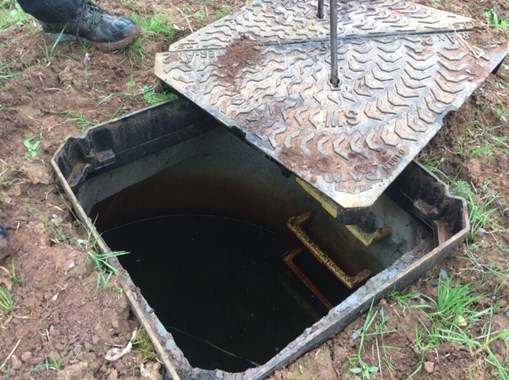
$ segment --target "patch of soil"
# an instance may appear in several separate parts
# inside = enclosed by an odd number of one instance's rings
[[[244,68],[250,65],[255,65],[263,60],[260,47],[256,43],[256,42],[245,35],[241,35],[239,39],[230,44],[227,48],[225,53],[217,58],[217,62],[226,76],[223,80],[230,82],[234,81],[240,71]]]

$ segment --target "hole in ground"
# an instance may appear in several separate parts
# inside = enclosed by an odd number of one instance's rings
[[[326,309],[294,278],[282,260],[283,253],[299,245],[294,239],[259,226],[233,219],[208,215],[175,215],[141,220],[105,231],[102,236],[113,250],[129,250],[131,254],[121,257],[121,262],[167,329],[192,365],[205,369],[219,368],[233,373],[264,363],[326,313]],[[333,294],[337,303],[349,293],[336,279],[326,293]],[[331,276],[323,267],[314,269],[316,278]]]
[[[79,192],[80,201],[111,249],[132,252],[120,260],[161,322],[173,336],[179,348],[193,367],[239,372],[268,361],[327,312],[323,304],[289,269],[283,260],[283,254],[302,246],[286,227],[289,218],[310,211],[314,217],[305,226],[315,242],[350,276],[368,268],[376,275],[430,233],[424,227],[384,195],[367,220],[374,230],[387,223],[394,228],[391,236],[366,248],[301,187],[293,176],[223,129],[216,129],[156,154],[90,178],[83,184]],[[306,252],[295,257],[294,262],[319,289],[332,305],[338,305],[351,293],[326,269]]]

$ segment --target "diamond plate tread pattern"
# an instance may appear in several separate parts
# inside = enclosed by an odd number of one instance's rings
[[[156,61],[156,75],[227,125],[241,129],[248,140],[345,208],[367,207],[371,205],[441,127],[444,115],[458,108],[504,56],[506,52],[485,48],[479,58],[468,43],[468,33],[455,31],[471,27],[469,19],[402,1],[355,1],[341,4],[339,11],[339,41],[338,50],[340,87],[334,90],[330,84],[330,43],[328,39],[328,21],[316,20],[316,1],[287,0],[283,1],[260,1],[244,9],[238,14],[221,20],[171,46],[169,52],[159,55]],[[253,48],[260,50],[260,60],[240,67],[234,78],[220,59],[241,36],[247,36]]]

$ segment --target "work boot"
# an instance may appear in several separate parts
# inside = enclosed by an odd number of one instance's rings
[[[104,51],[114,51],[125,47],[132,43],[141,33],[140,28],[136,25],[130,19],[117,17],[105,11],[89,0],[84,0],[71,19],[66,22],[58,23],[47,23],[41,22],[43,30],[53,41],[57,41],[60,37],[60,41],[77,40],[86,42]]]

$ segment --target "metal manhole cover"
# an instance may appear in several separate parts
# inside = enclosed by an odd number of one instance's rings
[[[507,48],[498,46],[477,48],[468,41],[472,25],[470,19],[403,1],[355,1],[341,2],[338,7],[338,59],[340,86],[334,89],[330,82],[331,46],[329,35],[329,18],[317,19],[317,0],[262,0],[242,9],[239,13],[222,19],[170,46],[169,52],[157,54],[155,72],[162,80],[228,126],[242,131],[248,141],[279,162],[344,208],[369,207],[438,131],[446,114],[457,109],[506,55]]]

